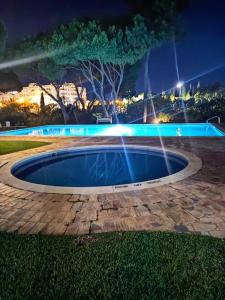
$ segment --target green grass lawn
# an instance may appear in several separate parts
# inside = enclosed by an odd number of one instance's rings
[[[224,240],[195,235],[167,233],[142,233],[126,233],[120,234],[116,233],[96,235],[86,238],[43,236],[21,236],[16,234],[0,233],[0,299],[152,299],[214,299],[224,299],[225,291],[225,244]]]
[[[45,142],[27,141],[0,141],[0,155],[11,153],[23,150],[25,150],[33,148],[39,147],[50,144]]]

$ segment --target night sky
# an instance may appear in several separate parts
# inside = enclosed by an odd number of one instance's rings
[[[199,80],[203,84],[218,82],[225,84],[225,1],[219,0],[214,1],[210,0],[192,0],[189,7],[182,13],[185,36],[175,45],[171,42],[164,45],[157,49],[153,50],[150,62],[150,78],[153,92],[156,92],[173,87],[177,80],[174,55],[174,46],[176,47],[180,80],[188,80],[197,77],[201,74],[206,74],[192,82],[195,83]],[[126,11],[126,7],[122,5],[120,0],[107,1],[99,0],[65,0],[8,0],[1,4],[0,17],[5,23],[8,29],[9,39],[9,43],[12,43],[20,38],[47,30],[62,22],[66,22],[70,20],[74,17],[84,17],[90,15],[117,15]],[[142,71],[137,84],[137,90],[141,90],[143,87]],[[223,66],[212,72],[209,71],[219,66]]]

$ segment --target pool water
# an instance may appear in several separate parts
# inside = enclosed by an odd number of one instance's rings
[[[68,136],[66,137],[75,136],[85,137],[98,136],[194,136],[204,137],[219,136],[224,136],[224,134],[217,128],[211,124],[205,123],[187,123],[185,124],[124,124],[102,125],[85,125],[87,124],[79,125],[51,125],[20,129],[1,132],[0,136]]]
[[[150,148],[149,150],[132,147],[124,148],[120,146],[116,147],[108,147],[96,148],[74,149],[61,150],[33,157],[22,161],[13,166],[12,170],[12,174],[19,179],[33,183],[45,185],[71,187],[89,187],[108,186],[126,184],[140,182],[157,179],[163,177],[179,172],[186,167],[188,163],[186,159],[182,156],[169,152],[165,154],[162,150],[157,150]]]

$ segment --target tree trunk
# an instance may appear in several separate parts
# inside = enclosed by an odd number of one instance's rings
[[[105,106],[104,102],[105,101],[101,99],[101,101],[100,99],[103,114],[103,118],[104,117],[108,118],[109,116],[109,114]]]
[[[77,97],[82,106],[82,110],[85,111],[85,104],[83,98],[82,97],[82,93],[81,95],[76,84],[75,82],[74,84],[77,95]]]
[[[143,123],[145,123],[147,122],[148,112],[148,99],[150,91],[149,88],[149,64],[150,50],[148,50],[145,55],[144,72],[144,100],[143,119]]]
[[[66,109],[66,108],[62,100],[59,100],[58,103],[61,109],[63,115],[64,123],[64,124],[68,124],[69,122],[70,116]]]
[[[70,115],[67,111],[62,99],[60,98],[59,93],[59,89],[56,85],[52,83],[53,86],[55,87],[57,96],[56,97],[52,94],[47,91],[40,83],[37,83],[38,86],[48,95],[59,105],[62,113],[63,114],[64,124],[68,124],[69,123]]]

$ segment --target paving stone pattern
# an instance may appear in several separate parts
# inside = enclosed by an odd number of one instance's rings
[[[197,174],[178,182],[148,189],[126,192],[94,195],[50,194],[33,192],[15,188],[2,183],[0,177],[0,231],[17,232],[21,234],[33,234],[76,235],[115,231],[134,231],[139,230],[189,232],[225,238],[225,138],[165,138],[163,141],[165,146],[177,150],[181,149],[192,152],[201,158],[203,162],[203,167]],[[31,140],[47,140],[54,143],[44,147],[1,156],[0,162],[6,162],[15,157],[21,158],[47,150],[58,149],[66,147],[102,144],[116,144],[121,143],[120,138],[48,138],[42,139],[35,138]],[[155,146],[161,146],[158,138],[146,138],[131,137],[124,139],[126,144],[133,144]]]

